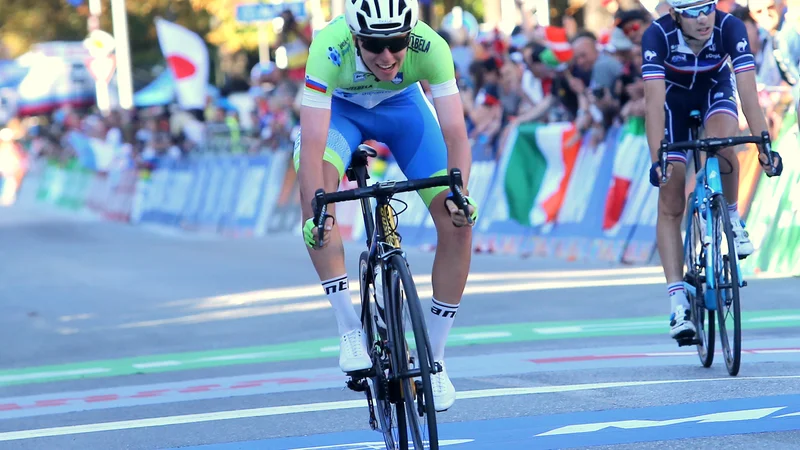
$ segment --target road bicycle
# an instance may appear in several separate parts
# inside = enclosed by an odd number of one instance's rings
[[[320,233],[318,242],[322,242],[323,223],[330,216],[326,214],[327,204],[360,199],[367,240],[367,250],[360,254],[359,275],[362,325],[365,331],[373,366],[370,370],[348,373],[347,388],[366,394],[369,410],[369,421],[371,428],[382,432],[387,450],[425,449],[438,450],[438,432],[430,376],[441,371],[440,364],[434,363],[422,309],[397,228],[397,216],[405,210],[397,211],[389,204],[392,200],[405,204],[401,200],[392,198],[394,194],[448,185],[453,193],[453,201],[472,223],[462,189],[462,178],[460,170],[451,168],[449,175],[404,181],[386,181],[367,186],[368,173],[367,166],[368,158],[377,156],[377,150],[362,143],[354,153],[346,174],[350,180],[356,180],[358,188],[328,194],[320,188],[313,199],[314,219]],[[373,210],[372,198],[377,200]]]
[[[696,110],[691,112],[690,140],[671,144],[662,141],[659,154],[663,184],[667,181],[667,151],[691,150],[693,154],[696,180],[695,188],[688,198],[686,229],[684,241],[684,284],[691,307],[691,317],[697,331],[693,338],[679,339],[678,346],[696,345],[699,358],[704,367],[710,367],[713,363],[715,343],[715,311],[727,370],[731,376],[736,376],[740,370],[741,356],[741,322],[740,289],[748,285],[743,278],[736,249],[727,202],[723,194],[718,154],[721,149],[747,143],[759,144],[759,152],[767,154],[769,162],[773,160],[769,133],[763,132],[761,136],[747,136],[723,138],[697,139],[702,125],[702,114]],[[700,152],[705,152],[707,157],[704,164],[701,160]]]

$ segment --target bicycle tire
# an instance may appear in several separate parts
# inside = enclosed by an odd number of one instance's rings
[[[690,304],[693,323],[695,324],[696,332],[701,341],[696,347],[698,356],[703,367],[709,368],[713,364],[715,343],[715,315],[706,309],[704,295],[705,291],[704,284],[700,281],[705,265],[703,259],[703,236],[705,232],[703,228],[699,210],[695,208],[693,214],[688,215],[684,249],[685,276],[684,280],[695,288],[694,294],[687,291],[687,295]],[[695,194],[691,192],[687,204],[691,208],[695,200]]]
[[[374,294],[373,266],[369,263],[369,252],[363,251],[359,259],[359,273],[360,295],[362,310],[361,322],[367,336],[368,349],[373,363],[374,372],[369,381],[372,396],[374,403],[379,429],[383,436],[387,449],[393,450],[397,449],[400,442],[406,442],[404,449],[407,449],[407,432],[405,416],[405,407],[401,399],[400,403],[392,402],[393,397],[401,397],[393,394],[393,390],[388,380],[387,370],[391,372],[391,360],[386,356],[387,352],[384,345],[385,337],[377,324],[377,317],[376,300]]]
[[[387,303],[387,309],[392,308],[391,319],[394,323],[394,349],[398,360],[408,361],[419,369],[421,382],[417,382],[412,378],[401,378],[402,391],[406,408],[407,422],[415,449],[439,450],[438,433],[431,380],[431,350],[424,318],[415,285],[406,261],[401,255],[395,254],[389,258],[387,272],[390,276],[388,284],[391,288],[391,303]],[[416,359],[409,359],[409,350],[405,335],[405,329],[402,312],[403,305],[407,305],[416,351]],[[424,445],[424,432],[420,429],[419,417],[425,416],[428,435],[428,447]],[[420,387],[422,388],[421,405],[418,393]]]
[[[741,319],[738,272],[736,266],[737,257],[733,232],[727,202],[722,195],[715,195],[711,202],[712,214],[714,222],[713,229],[713,249],[715,258],[713,260],[714,275],[716,283],[717,316],[721,343],[727,370],[731,376],[735,376],[739,373],[741,361]],[[732,311],[728,308],[732,308],[733,324],[732,346],[728,333],[727,312]],[[727,255],[721,255],[721,240],[723,232],[727,243]],[[721,222],[722,230],[718,229]],[[724,289],[719,288],[726,285]]]

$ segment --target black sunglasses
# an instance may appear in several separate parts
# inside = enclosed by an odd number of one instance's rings
[[[392,53],[397,53],[407,48],[410,42],[410,34],[404,36],[389,38],[359,38],[363,49],[371,53],[376,54],[382,53],[386,48]]]

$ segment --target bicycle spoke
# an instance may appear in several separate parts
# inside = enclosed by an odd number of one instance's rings
[[[709,367],[713,364],[715,342],[714,337],[714,317],[705,307],[704,295],[706,291],[703,279],[704,267],[704,249],[702,237],[706,232],[698,210],[693,210],[692,214],[688,216],[687,230],[685,238],[684,270],[686,283],[694,287],[694,293],[686,292],[691,308],[692,320],[696,329],[696,337],[699,341],[696,347],[701,364],[705,367]],[[687,204],[691,207],[694,202],[694,193],[692,193]]]
[[[732,377],[738,374],[741,361],[741,323],[739,293],[739,284],[734,236],[726,202],[722,196],[718,195],[712,200],[713,224],[713,248],[714,256],[713,260],[714,276],[717,284],[716,295],[719,331],[727,370]]]
[[[430,350],[424,318],[414,284],[404,259],[398,255],[391,257],[393,272],[391,283],[393,294],[393,309],[399,309],[399,316],[395,321],[397,330],[402,330],[402,334],[396,335],[394,346],[398,359],[403,366],[398,372],[402,376],[401,383],[403,387],[403,399],[406,406],[406,416],[410,434],[416,449],[428,448],[432,450],[438,450],[438,433],[432,395]],[[419,376],[409,377],[409,372],[419,373]]]

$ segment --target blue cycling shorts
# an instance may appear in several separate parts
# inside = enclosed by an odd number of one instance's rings
[[[411,86],[401,93],[383,101],[370,110],[338,97],[332,97],[331,120],[324,158],[338,169],[340,178],[344,176],[345,170],[349,166],[353,151],[366,140],[373,139],[387,145],[398,165],[408,179],[425,178],[447,174],[447,148],[433,106],[424,95],[420,85],[416,84]],[[438,187],[419,191],[420,196],[428,207],[436,195],[450,188]],[[300,157],[300,136],[297,137],[294,150],[294,158],[295,170],[299,169]]]
[[[675,85],[667,85],[665,112],[665,139],[671,143],[700,138],[697,136],[690,136],[690,114],[693,109],[701,111],[704,125],[713,114],[728,114],[738,121],[738,108],[735,95],[735,81],[730,70],[726,66],[711,81],[710,85],[701,86],[692,90],[688,90]],[[687,151],[668,152],[668,161],[687,163]]]

